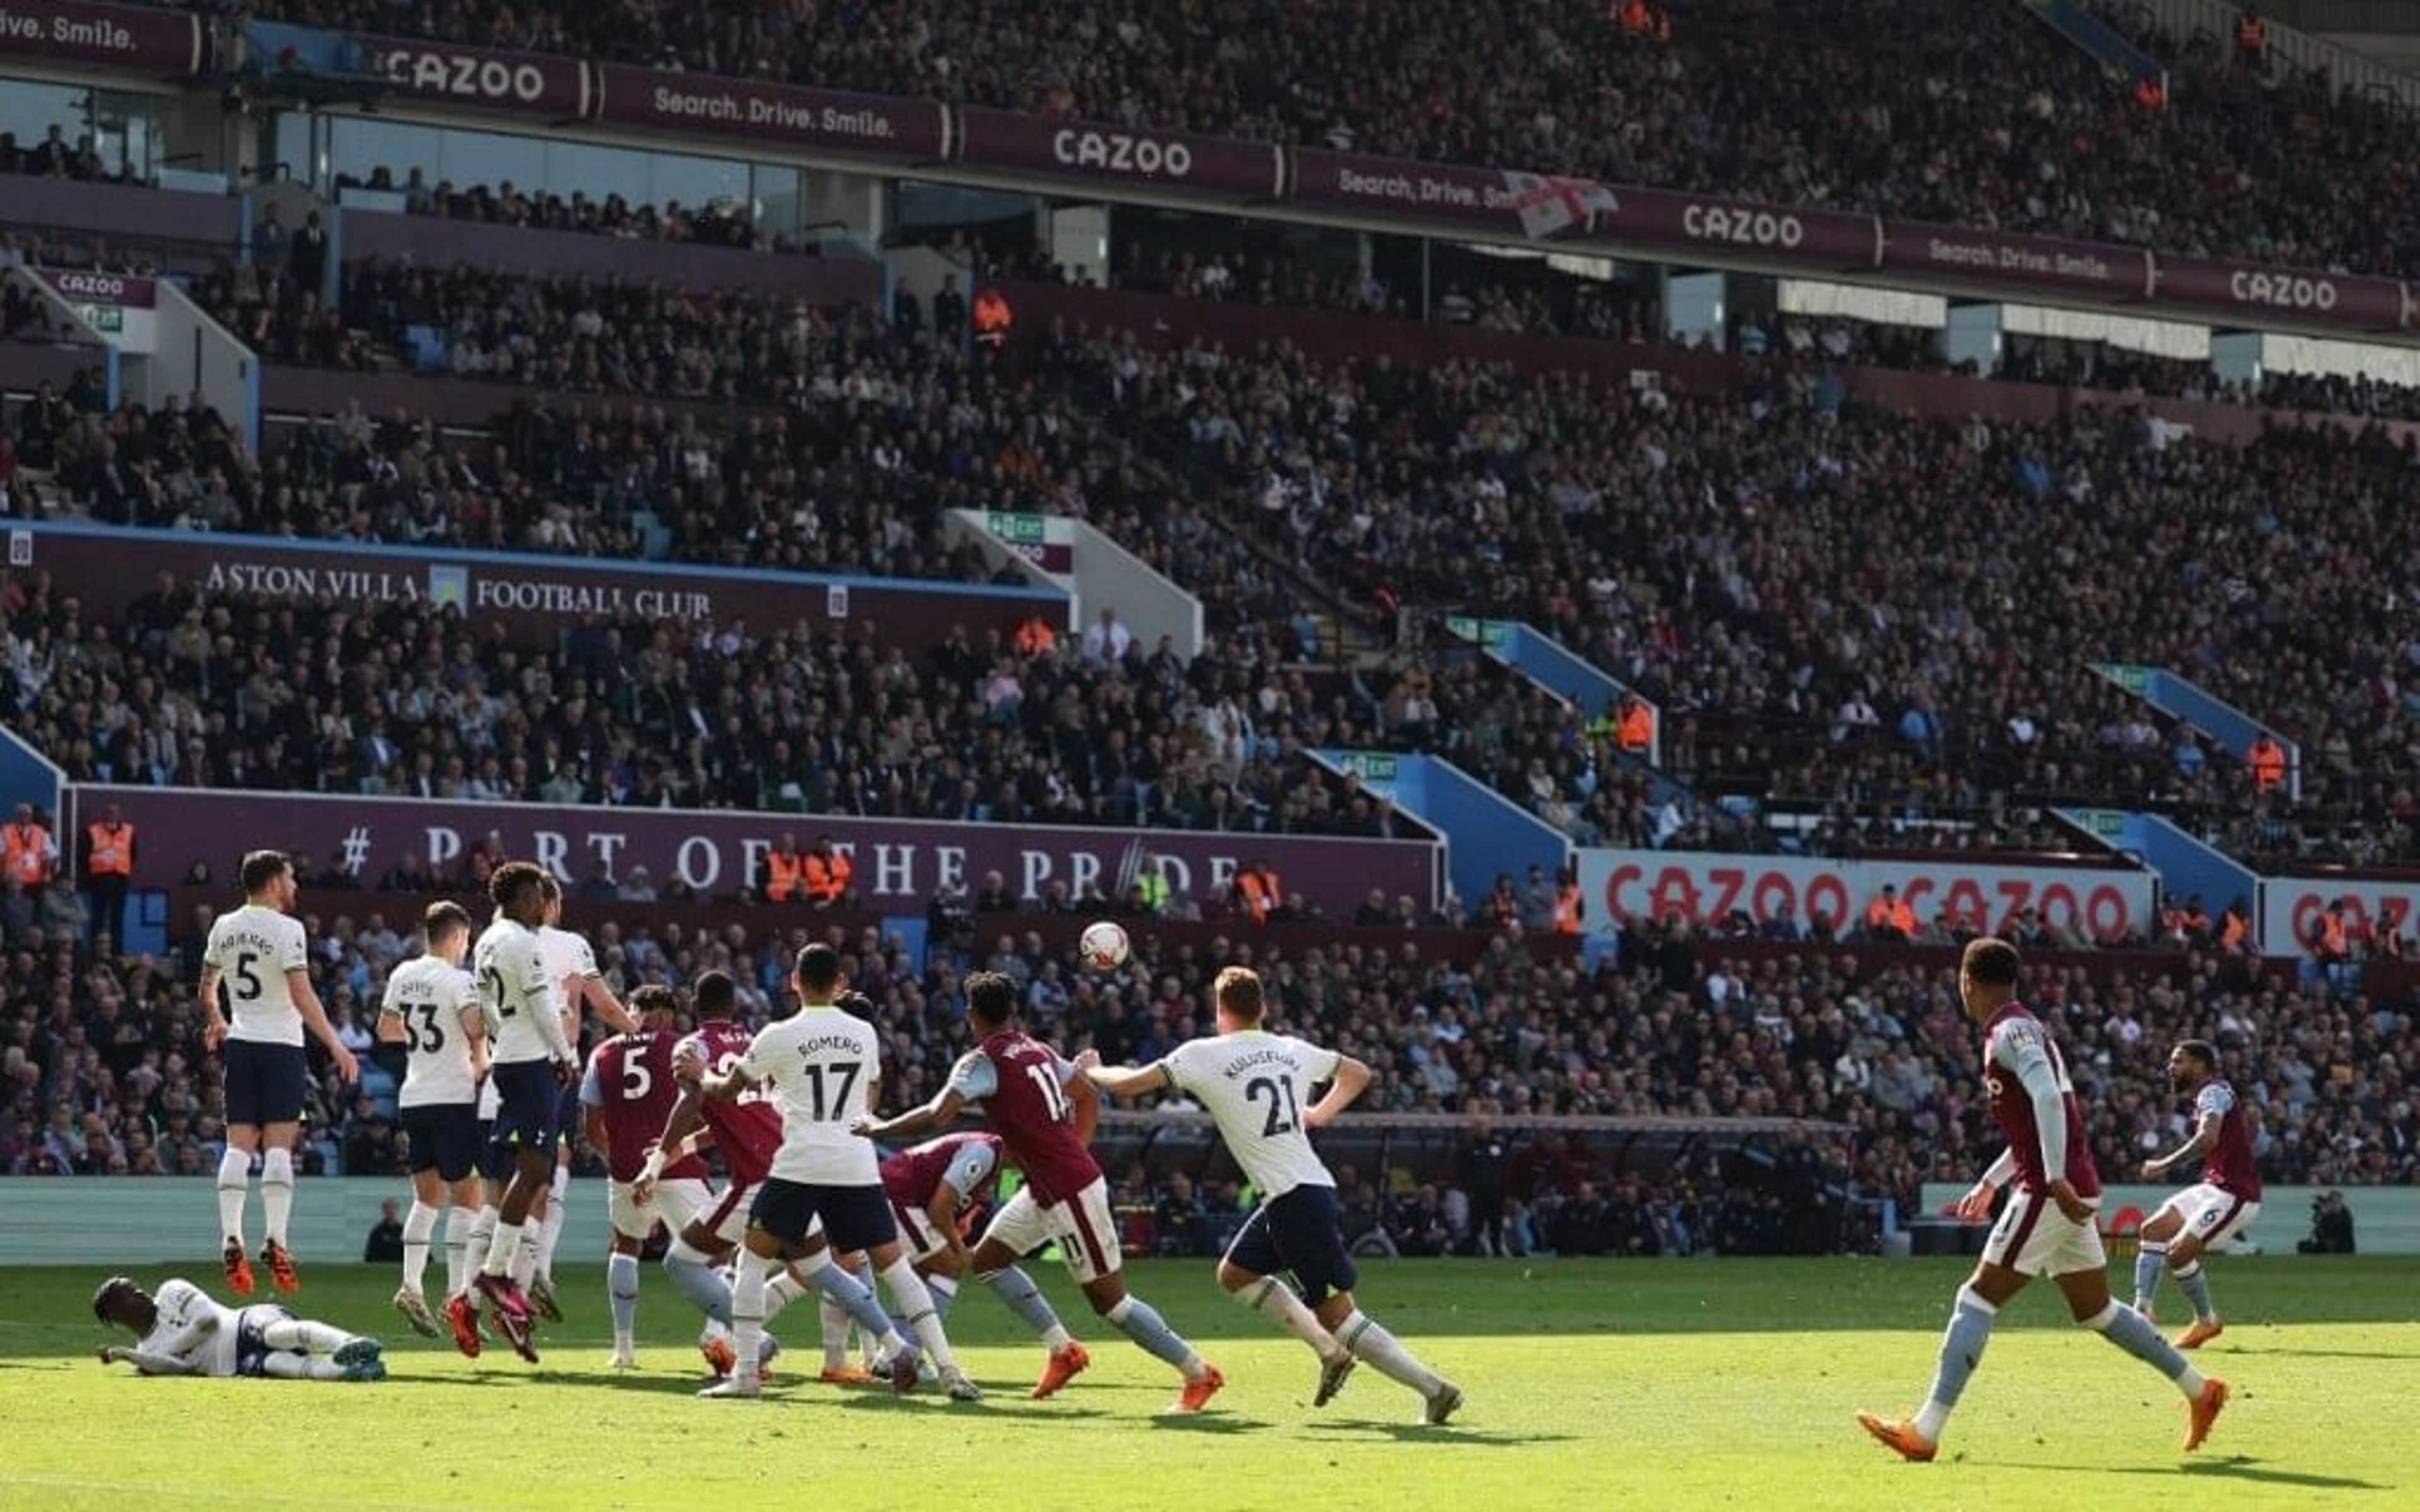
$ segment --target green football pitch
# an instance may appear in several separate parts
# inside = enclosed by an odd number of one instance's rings
[[[477,1364],[408,1333],[389,1306],[390,1268],[309,1267],[297,1310],[386,1340],[393,1377],[380,1386],[139,1379],[93,1358],[105,1335],[87,1309],[96,1273],[0,1270],[0,1507],[599,1508],[780,1505],[1287,1508],[1816,1507],[2411,1506],[2420,1504],[2412,1427],[2400,1406],[2420,1359],[2420,1261],[2282,1257],[2218,1261],[2211,1270],[2230,1328],[2199,1360],[2233,1383],[2236,1398],[2203,1453],[2180,1454],[2180,1398],[2143,1366],[2066,1323],[2056,1295],[2040,1286],[2009,1308],[1936,1464],[1906,1466],[1863,1438],[1851,1414],[1912,1407],[1931,1376],[1936,1332],[1963,1267],[1945,1260],[1437,1261],[1370,1265],[1362,1300],[1468,1395],[1465,1415],[1443,1430],[1419,1427],[1413,1396],[1365,1368],[1327,1410],[1310,1409],[1310,1354],[1216,1292],[1204,1261],[1138,1264],[1133,1282],[1226,1373],[1230,1386],[1202,1416],[1167,1416],[1174,1375],[1087,1315],[1058,1275],[1048,1289],[1095,1356],[1093,1369],[1049,1403],[1025,1399],[1042,1351],[985,1293],[963,1295],[950,1321],[988,1399],[970,1407],[783,1379],[762,1403],[697,1401],[693,1319],[655,1273],[644,1282],[640,1372],[610,1375],[601,1267],[566,1271],[567,1320],[542,1336],[543,1364],[528,1367],[496,1346]],[[794,1314],[786,1341],[811,1361],[813,1316]],[[182,1273],[225,1298],[213,1272]]]

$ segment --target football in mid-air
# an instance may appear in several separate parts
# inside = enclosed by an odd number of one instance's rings
[[[1126,932],[1117,922],[1103,920],[1089,925],[1080,936],[1079,952],[1084,964],[1097,970],[1111,970],[1125,964],[1128,958],[1130,947]]]

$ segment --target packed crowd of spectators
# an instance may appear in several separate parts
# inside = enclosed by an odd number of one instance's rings
[[[2379,862],[2413,854],[2409,648],[2367,638],[2405,591],[2390,561],[2329,544],[2375,537],[2409,463],[2379,439],[2286,430],[2241,452],[2195,443],[2126,412],[2084,410],[2048,426],[1933,424],[1867,408],[1799,371],[1705,396],[1453,363],[1428,369],[1058,334],[1028,367],[844,312],[729,301],[743,321],[797,320],[804,334],[786,407],[730,412],[526,395],[481,439],[450,439],[405,415],[376,422],[355,406],[279,438],[256,464],[205,404],[100,413],[95,392],[39,394],[9,422],[24,481],[0,484],[43,508],[43,483],[104,520],[972,579],[988,569],[940,533],[950,506],[1083,516],[1207,601],[1217,629],[1207,672],[1265,739],[1442,750],[1584,841],[1746,844],[1729,814],[1768,801],[1829,816],[1834,831],[1954,821],[1935,842],[2034,844],[2053,802],[2118,803],[2179,812],[2244,854]],[[1333,649],[1285,563],[1359,599],[1528,619],[1663,705],[1662,764],[1702,796],[1650,788],[1597,725],[1481,658],[1450,656],[1415,635],[1388,660],[1323,676],[1283,670]],[[2303,802],[2254,791],[2240,763],[2086,671],[2102,659],[2173,666],[2304,743]],[[1226,525],[1163,503],[1175,481],[1146,455],[1155,438],[1210,472],[1194,493],[1229,499]],[[501,293],[478,274],[363,270],[389,302],[459,280],[466,303]],[[1972,517],[2059,521],[2005,538],[1936,530],[1941,490],[1969,499]],[[2041,583],[2091,612],[2035,616]],[[1823,585],[1858,585],[1854,606]]]
[[[9,722],[78,780],[649,807],[780,809],[965,820],[1354,833],[1350,803],[1302,779],[1292,745],[1256,732],[1232,688],[1242,670],[1213,657],[1184,664],[1167,647],[1070,638],[1039,649],[952,626],[922,655],[808,622],[752,630],[624,618],[570,631],[553,650],[519,645],[427,603],[285,602],[202,593],[165,577],[115,625],[86,621],[78,603],[31,576],[9,583],[8,656],[0,688]]]
[[[2420,652],[2385,631],[2412,589],[2396,562],[2353,546],[2391,532],[2386,511],[2409,490],[2412,460],[2381,436],[2282,429],[2243,449],[2197,442],[2131,411],[2085,409],[2039,427],[1979,416],[1949,424],[1864,407],[1823,386],[1781,379],[1705,395],[1461,363],[1428,367],[1060,333],[1042,357],[1136,426],[1174,438],[1222,475],[1229,517],[1326,580],[1441,611],[1527,620],[1662,705],[1664,765],[1705,789],[1852,805],[1920,803],[1962,813],[2086,799],[2164,809],[2229,825],[2256,854],[2319,845],[2330,858],[2363,861],[2412,855],[2419,702],[2403,692]],[[2164,719],[2089,671],[2099,661],[2169,667],[2303,742],[2303,813],[2338,827],[2284,836],[2285,800],[2194,729]],[[1943,528],[1945,497],[1969,528]]]
[[[2154,38],[2174,67],[2172,93],[2153,110],[2022,7],[1963,8],[1953,24],[1924,0],[1699,0],[1671,13],[1669,30],[1626,25],[1621,7],[1551,5],[1270,7],[1236,0],[1176,8],[1133,1],[1047,14],[922,3],[851,10],[844,23],[818,12],[638,0],[502,8],[452,3],[404,10],[368,0],[272,0],[264,12],[308,24],[413,30],[462,41],[954,100],[1421,159],[1528,169],[1992,227],[2390,274],[2412,270],[2415,169],[2392,148],[2403,127],[2393,108],[2284,67],[2236,69],[2221,49],[2188,50]]]
[[[591,928],[604,979],[621,995],[648,980],[684,985],[709,966],[734,973],[748,1023],[780,1012],[787,958],[808,937],[830,938],[847,954],[848,979],[873,1000],[887,1056],[881,1106],[904,1106],[930,1095],[964,1045],[959,973],[979,964],[1012,976],[1034,1029],[1063,1046],[1140,1063],[1209,1028],[1206,983],[1217,963],[1241,960],[1264,972],[1281,1026],[1363,1058],[1378,1072],[1365,1110],[1465,1116],[1450,1151],[1405,1141],[1400,1171],[1342,1165],[1339,1196],[1355,1240],[1369,1253],[1686,1253],[1869,1248],[1882,1199],[1913,1216],[1923,1181],[1970,1181],[1998,1147],[1951,970],[1874,965],[1824,948],[1750,961],[1693,946],[1684,928],[1638,922],[1594,969],[1533,955],[1516,932],[1498,936],[1466,967],[1426,958],[1413,940],[1360,933],[1289,956],[1244,937],[1141,952],[1115,973],[1084,972],[1013,923],[919,966],[895,936],[814,923],[702,932],[669,915],[659,925]],[[2104,1179],[2124,1180],[2189,1134],[2189,1110],[2164,1072],[2168,1045],[2184,1037],[2211,1040],[2253,1115],[2261,1169],[2270,1180],[2349,1185],[2408,1182],[2420,1173],[2420,1127],[2402,1069],[2420,1049],[2410,1003],[2231,974],[2198,955],[2154,972],[2088,969],[2054,956],[2037,958],[2025,995],[2059,1033]],[[17,1174],[207,1172],[222,1119],[186,961],[108,958],[39,927],[19,930],[0,965],[0,1169]],[[379,984],[411,949],[412,923],[333,894],[304,894],[314,973],[339,1032],[368,1059]],[[390,1066],[346,1088],[316,1053],[303,1164],[313,1172],[399,1173]],[[1632,1169],[1613,1143],[1534,1128],[1526,1119],[1565,1114],[1810,1119],[1792,1134],[1708,1144],[1667,1168]],[[1231,1227],[1242,1198],[1232,1167],[1140,1161],[1112,1160],[1123,1201],[1157,1210],[1161,1242],[1179,1247]]]
[[[695,207],[669,199],[660,208],[647,202],[634,204],[618,192],[593,196],[575,189],[568,196],[545,190],[522,190],[507,179],[495,185],[458,186],[448,179],[429,184],[423,169],[414,164],[398,179],[391,168],[379,165],[365,178],[340,175],[338,188],[401,194],[406,213],[476,224],[597,235],[626,240],[665,241],[769,252],[799,251],[799,239],[760,228],[747,201],[720,198]]]

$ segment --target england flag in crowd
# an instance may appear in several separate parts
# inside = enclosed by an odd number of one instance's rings
[[[1594,180],[1505,170],[1502,177],[1528,236],[1544,239],[1586,223],[1592,211],[1615,212],[1620,203],[1611,186]]]

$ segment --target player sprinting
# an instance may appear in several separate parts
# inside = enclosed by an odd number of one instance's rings
[[[961,1226],[974,1206],[995,1191],[1004,1165],[1004,1147],[999,1134],[968,1130],[947,1134],[893,1153],[880,1163],[883,1184],[909,1257],[932,1293],[937,1311],[946,1319],[958,1287],[975,1269]],[[1067,1368],[1059,1384],[1089,1365],[1089,1355],[1072,1337],[1030,1278],[1013,1265],[999,1273],[992,1288],[1001,1295],[1032,1299],[1017,1310],[1035,1329],[1055,1360],[1063,1357]]]
[[[1218,1036],[1187,1041],[1148,1068],[1105,1068],[1092,1051],[1078,1059],[1092,1084],[1111,1096],[1128,1098],[1167,1090],[1185,1091],[1212,1116],[1227,1148],[1263,1196],[1218,1264],[1221,1288],[1271,1318],[1311,1348],[1323,1364],[1313,1406],[1331,1400],[1358,1359],[1420,1396],[1425,1423],[1443,1426],[1464,1403],[1464,1392],[1411,1354],[1396,1337],[1359,1309],[1354,1295],[1358,1272],[1342,1238],[1333,1179],[1311,1143],[1308,1132],[1324,1127],[1368,1088],[1373,1073],[1357,1059],[1264,1028],[1268,1005],[1258,975],[1231,965],[1213,983]],[[1298,1298],[1280,1277],[1290,1273],[1304,1288]],[[1330,1090],[1315,1103],[1309,1094],[1323,1082]]]
[[[647,1202],[663,1175],[703,1147],[718,1148],[723,1156],[728,1180],[722,1196],[675,1231],[663,1261],[666,1276],[710,1321],[699,1347],[718,1377],[734,1378],[740,1358],[728,1331],[733,1320],[734,1286],[715,1268],[743,1242],[753,1200],[772,1173],[785,1134],[783,1110],[763,1091],[749,1089],[728,1100],[707,1098],[701,1087],[706,1073],[729,1074],[746,1058],[754,1037],[734,1020],[737,985],[726,972],[708,969],[696,979],[691,998],[699,1026],[675,1048],[674,1064],[681,1093],[632,1187],[634,1201]],[[764,1316],[768,1319],[804,1289],[817,1288],[844,1317],[854,1319],[894,1353],[893,1390],[907,1392],[915,1385],[917,1351],[905,1346],[871,1289],[834,1265],[818,1233],[801,1248],[800,1259],[768,1283]],[[827,1317],[825,1382],[862,1384],[872,1377],[834,1355],[830,1340],[845,1324]],[[761,1384],[764,1351],[758,1351],[758,1378]]]
[[[489,883],[497,916],[476,942],[473,964],[493,1047],[491,1075],[500,1094],[494,1138],[512,1147],[514,1165],[474,1287],[489,1302],[505,1338],[525,1360],[535,1361],[528,1300],[510,1275],[521,1228],[539,1192],[547,1189],[553,1168],[561,1087],[577,1081],[579,1066],[565,1034],[557,986],[549,977],[536,933],[545,913],[544,872],[532,862],[509,862],[496,870]]]
[[[2014,1176],[2017,1187],[1994,1225],[1978,1265],[1960,1292],[1942,1344],[1933,1386],[1915,1419],[1892,1422],[1862,1412],[1857,1419],[1870,1435],[1907,1459],[1933,1459],[1943,1428],[1983,1352],[1998,1310],[2038,1275],[2049,1275],[2067,1299],[2075,1320],[2156,1369],[2177,1385],[2189,1406],[2185,1450],[2199,1448],[2229,1396],[2226,1381],[2202,1376],[2137,1312],[2110,1296],[2104,1252],[2093,1219],[2101,1187],[2071,1083],[2049,1029],[2016,999],[2021,958],[2010,944],[1987,936],[1968,943],[1962,956],[1959,989],[1965,1013],[1985,1028],[1983,1081],[2009,1147],[1956,1208],[1970,1222],[1987,1216],[1999,1188]]]
[[[1086,1145],[1098,1105],[1090,1087],[1052,1047],[1025,1034],[1018,1023],[1015,985],[998,973],[975,972],[965,980],[970,1023],[982,1041],[957,1062],[945,1088],[923,1106],[883,1122],[860,1125],[871,1138],[886,1141],[912,1140],[950,1126],[968,1103],[983,1103],[990,1126],[1025,1176],[1025,1184],[995,1213],[969,1260],[976,1274],[1051,1345],[1051,1360],[1031,1395],[1043,1399],[1060,1389],[1090,1363],[1015,1262],[1056,1239],[1067,1267],[1096,1313],[1154,1356],[1176,1367],[1185,1381],[1174,1408],[1182,1412],[1199,1412],[1224,1383],[1223,1378],[1146,1303],[1127,1292],[1122,1273],[1123,1256],[1103,1175]]]
[[[2175,1341],[2180,1350],[2195,1350],[2222,1335],[2225,1325],[2214,1306],[2202,1259],[2208,1250],[2247,1228],[2258,1213],[2263,1191],[2245,1110],[2232,1085],[2221,1076],[2218,1051],[2209,1042],[2191,1039],[2173,1047],[2166,1065],[2173,1086],[2192,1095],[2197,1125],[2182,1148],[2144,1163],[2144,1180],[2162,1182],[2177,1167],[2200,1155],[2204,1160],[2203,1180],[2169,1197],[2141,1230],[2135,1271],[2134,1307],[2149,1319],[2163,1266],[2173,1273],[2195,1310],[2195,1322]]]
[[[105,1346],[99,1350],[101,1364],[129,1363],[145,1376],[248,1377],[330,1381],[378,1381],[386,1378],[379,1342],[326,1324],[297,1319],[280,1304],[256,1304],[237,1310],[222,1307],[191,1283],[178,1278],[165,1281],[155,1297],[123,1275],[102,1282],[92,1302],[97,1320],[132,1332],[138,1341],[133,1347]]]
[[[761,1030],[728,1072],[706,1072],[692,1056],[679,1061],[685,1079],[695,1079],[709,1100],[733,1101],[762,1086],[782,1111],[783,1137],[768,1176],[751,1205],[749,1228],[739,1253],[731,1309],[738,1360],[732,1376],[703,1393],[715,1397],[754,1396],[759,1391],[758,1358],[768,1279],[776,1267],[806,1257],[810,1227],[819,1221],[834,1249],[865,1252],[954,1400],[978,1401],[982,1394],[958,1367],[926,1287],[901,1252],[873,1148],[860,1134],[881,1067],[876,1028],[835,1006],[842,986],[838,953],[820,942],[799,951],[790,983],[802,1004],[796,1013]],[[840,1274],[827,1259],[822,1274]]]
[[[670,988],[649,984],[634,992],[629,1006],[640,1026],[606,1041],[592,1054],[580,1090],[592,1144],[606,1153],[609,1168],[609,1212],[612,1233],[607,1273],[614,1337],[612,1368],[634,1368],[641,1249],[659,1220],[676,1235],[714,1204],[704,1163],[689,1154],[659,1169],[644,1202],[633,1192],[681,1093],[672,1064],[678,1037],[671,1031],[678,1001]]]
[[[380,1041],[407,1044],[406,1073],[397,1100],[401,1124],[408,1137],[414,1200],[405,1224],[402,1279],[393,1303],[411,1326],[423,1336],[437,1337],[441,1329],[425,1298],[425,1273],[437,1225],[445,1218],[446,1297],[453,1298],[468,1285],[464,1255],[482,1206],[477,1092],[489,1071],[485,1019],[476,988],[463,964],[471,938],[472,918],[460,905],[446,900],[427,906],[422,920],[424,952],[397,966],[386,981],[376,1031]]]
[[[292,1294],[300,1286],[287,1241],[294,1189],[293,1152],[310,1077],[302,1038],[306,1027],[325,1046],[344,1083],[358,1081],[357,1060],[334,1031],[310,980],[304,930],[290,915],[298,890],[290,863],[283,853],[264,850],[247,853],[240,867],[246,903],[213,921],[197,990],[204,1013],[204,1046],[221,1056],[226,1142],[216,1179],[225,1278],[237,1295],[250,1296],[256,1286],[243,1238],[243,1217],[252,1161],[258,1154],[265,1239],[259,1254],[278,1292]],[[221,1014],[220,985],[225,984],[228,1014]]]
[[[591,1013],[613,1032],[628,1032],[636,1026],[634,1019],[603,980],[593,948],[583,935],[561,927],[565,894],[551,873],[542,874],[548,905],[537,935],[548,974],[562,995],[566,1040],[577,1054],[582,1043],[583,1017]],[[520,1251],[510,1263],[513,1277],[526,1291],[536,1312],[553,1320],[562,1319],[551,1269],[566,1217],[573,1143],[585,1122],[578,1089],[566,1088],[559,1115],[554,1166],[549,1187],[534,1203],[530,1222],[523,1227]]]

